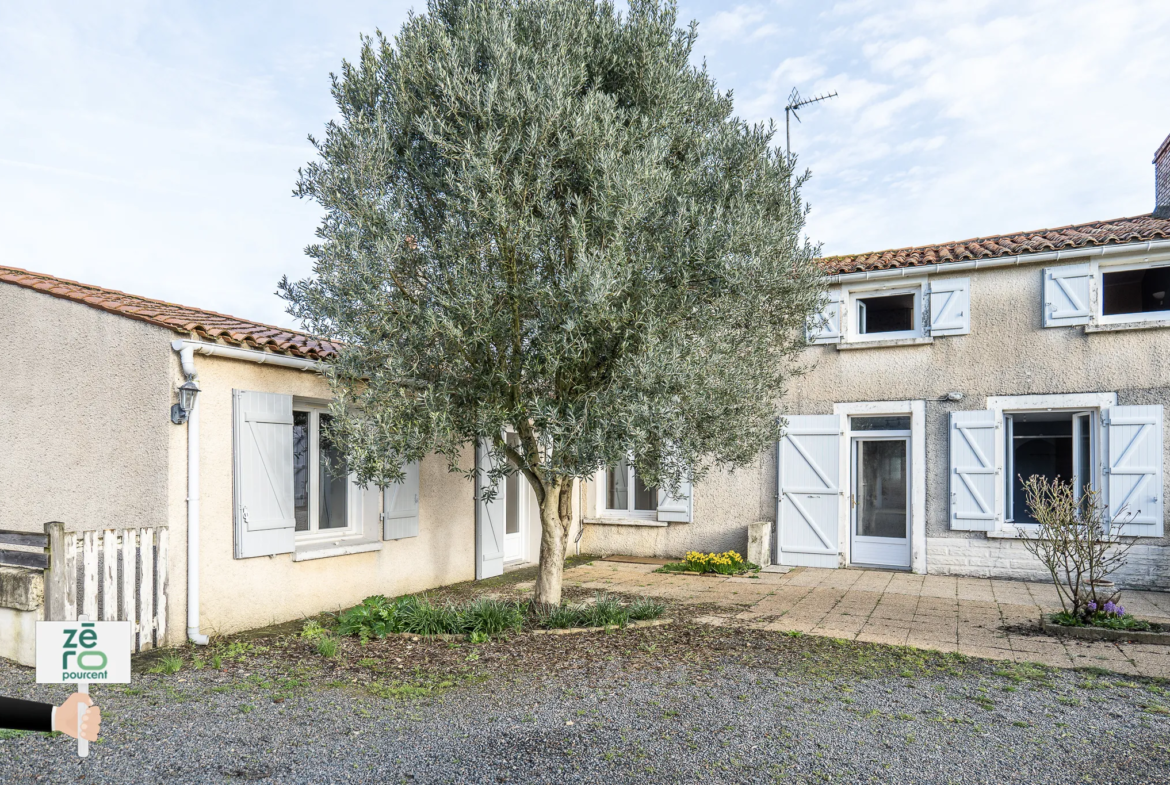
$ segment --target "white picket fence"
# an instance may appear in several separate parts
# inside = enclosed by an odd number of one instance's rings
[[[45,526],[49,541],[50,565],[45,574],[46,607],[45,616],[47,620],[73,621],[82,613],[95,621],[134,621],[136,651],[143,651],[163,642],[167,628],[168,554],[168,530],[164,527],[109,529],[100,531],[66,532],[63,523],[54,522]]]

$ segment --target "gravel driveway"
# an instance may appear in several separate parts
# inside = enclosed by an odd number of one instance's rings
[[[467,670],[447,681],[368,681],[352,676],[363,667],[402,666],[403,656],[433,645],[435,654],[482,662],[509,655],[506,647],[403,643],[342,651],[329,665],[291,643],[283,660],[262,655],[217,669],[136,675],[133,686],[94,688],[107,720],[88,760],[76,759],[73,740],[33,733],[0,740],[0,778],[3,782],[210,783],[248,780],[277,783],[569,783],[662,782],[1137,783],[1170,782],[1170,695],[1162,682],[1135,680],[1102,671],[1063,671],[768,633],[732,633],[687,628],[573,637],[556,656],[570,668]],[[0,664],[0,694],[60,701],[62,689],[35,685],[29,669]],[[587,637],[601,643],[588,661],[578,656]]]

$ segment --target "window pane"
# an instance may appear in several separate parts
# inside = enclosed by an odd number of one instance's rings
[[[1093,480],[1092,468],[1093,464],[1092,457],[1091,415],[1080,415],[1076,418],[1078,446],[1078,458],[1077,477],[1078,482],[1077,493],[1081,498],[1091,488]]]
[[[911,430],[911,419],[909,415],[904,416],[858,416],[850,418],[850,426],[852,431],[897,430]]]
[[[320,479],[321,497],[319,509],[318,529],[344,528],[347,524],[346,506],[348,487],[347,472],[342,453],[329,441],[324,427],[331,421],[330,415],[320,414]]]
[[[635,472],[635,481],[634,485],[635,489],[635,502],[634,509],[641,511],[653,511],[657,509],[658,493],[656,488],[646,486],[642,480]]]
[[[1034,475],[1040,475],[1050,481],[1058,477],[1065,482],[1072,482],[1073,465],[1072,413],[1015,413],[1013,417],[1012,433],[1013,449],[1012,471],[1013,517],[1016,523],[1037,523],[1027,504],[1023,484]]]
[[[1164,266],[1138,270],[1131,270],[1112,273],[1107,272],[1102,275],[1103,291],[1103,315],[1111,315],[1164,311],[1170,309],[1168,298],[1170,291],[1170,266]]]
[[[914,329],[914,294],[900,294],[865,298],[858,300],[858,309],[859,333],[866,334],[889,332],[910,331]]]
[[[623,459],[617,466],[607,470],[607,508],[613,510],[629,510],[628,487],[628,462]]]
[[[518,509],[519,495],[523,489],[521,485],[522,478],[517,470],[506,476],[505,485],[505,505],[506,509],[505,520],[505,534],[518,534],[520,530],[520,522],[518,516]]]
[[[903,539],[907,537],[907,480],[906,441],[900,439],[887,441],[859,441],[860,482],[857,532],[859,536]]]
[[[295,531],[309,531],[309,497],[310,493],[309,470],[310,433],[309,426],[310,413],[301,411],[294,411],[293,440],[294,507]]]

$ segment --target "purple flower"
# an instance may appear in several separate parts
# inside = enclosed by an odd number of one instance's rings
[[[1107,601],[1104,606],[1103,610],[1107,613],[1114,613],[1116,609],[1115,604],[1111,601]]]
[[[1097,609],[1097,603],[1094,601],[1090,601],[1087,606],[1087,609],[1091,612],[1095,612]]]
[[[1116,605],[1116,614],[1119,616],[1124,616],[1126,613],[1124,606],[1120,605]]]

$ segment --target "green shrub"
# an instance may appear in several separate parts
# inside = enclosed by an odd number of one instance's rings
[[[479,633],[490,636],[496,636],[521,628],[524,620],[524,614],[519,604],[484,598],[475,601],[462,610],[462,626],[464,631],[471,634]]]
[[[327,630],[323,627],[315,620],[309,620],[304,623],[300,636],[303,638],[311,641],[327,634]]]
[[[578,606],[561,605],[539,609],[537,613],[537,624],[541,627],[547,629],[562,629],[583,626],[584,613]]]
[[[584,607],[587,618],[587,626],[601,627],[606,626],[614,626],[625,627],[629,620],[629,612],[618,600],[600,592],[596,597],[594,604]]]
[[[665,606],[663,603],[647,598],[640,598],[631,603],[628,608],[628,615],[630,620],[639,621],[657,619],[665,612]]]
[[[458,609],[449,604],[437,606],[424,597],[413,602],[404,602],[398,608],[397,616],[401,621],[401,631],[422,635],[456,634],[463,633],[461,615]]]

